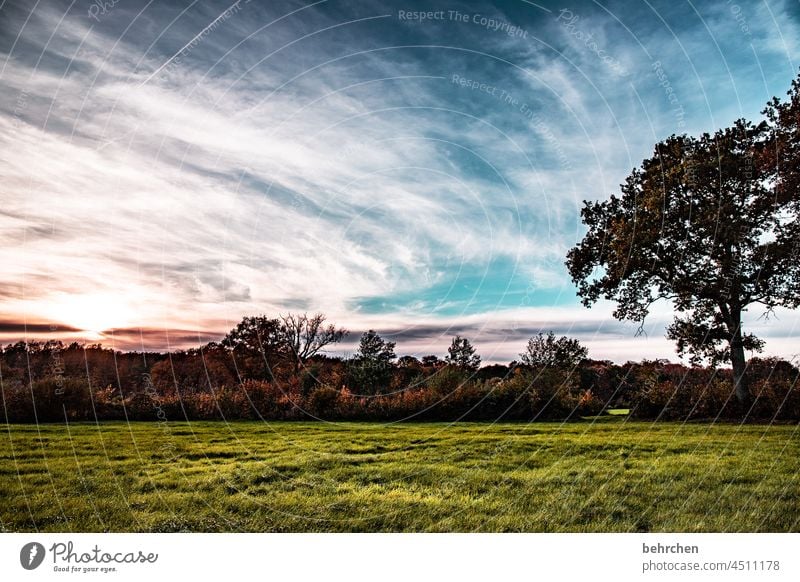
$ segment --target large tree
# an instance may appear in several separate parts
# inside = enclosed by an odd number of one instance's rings
[[[476,350],[468,339],[457,335],[452,340],[451,345],[448,349],[448,355],[444,358],[448,364],[469,372],[474,372],[480,367],[481,359],[480,355],[476,354]]]
[[[653,302],[670,299],[677,314],[667,336],[676,341],[679,354],[689,353],[694,362],[707,358],[714,364],[728,360],[732,364],[736,397],[742,402],[750,398],[745,379],[746,362],[745,350],[760,350],[764,342],[742,330],[742,317],[749,305],[760,304],[769,311],[779,306],[798,307],[798,263],[792,263],[792,246],[798,240],[786,230],[786,223],[798,224],[797,189],[784,196],[775,195],[775,165],[764,161],[775,131],[766,122],[756,125],[740,119],[731,127],[697,137],[674,135],[656,145],[654,155],[632,171],[621,188],[621,195],[599,202],[586,202],[581,214],[588,231],[582,241],[568,253],[567,266],[586,307],[603,298],[616,302],[615,318],[643,322]]]
[[[565,336],[557,338],[551,330],[547,335],[541,333],[529,339],[526,350],[520,354],[520,358],[523,363],[537,369],[549,367],[565,370],[570,370],[576,367],[580,362],[588,357],[588,349],[580,344],[579,340]]]
[[[305,313],[301,314],[294,314],[280,315],[282,342],[291,355],[296,374],[309,358],[320,352],[324,347],[342,340],[349,332],[345,329],[337,327],[331,324],[325,325],[326,317],[320,313],[310,316]]]
[[[275,365],[288,358],[289,352],[284,339],[285,335],[280,320],[262,315],[257,316],[245,316],[225,337],[220,343],[224,347],[232,351],[234,355],[238,374],[241,378],[249,378],[258,377],[265,373],[267,378],[272,378]]]
[[[325,325],[326,317],[322,314],[309,315],[289,313],[275,318],[264,316],[247,316],[221,340],[221,345],[231,350],[239,357],[240,375],[250,377],[257,368],[263,369],[265,365],[270,377],[277,362],[288,362],[296,375],[307,360],[331,344],[339,342],[347,335],[348,331],[329,324]]]
[[[220,343],[225,347],[237,350],[244,350],[259,353],[272,349],[279,349],[281,342],[281,323],[279,319],[261,315],[259,316],[245,316],[223,339]]]
[[[356,355],[355,359],[369,364],[374,367],[385,367],[391,363],[396,357],[394,350],[396,343],[385,341],[375,330],[369,330],[362,335]]]
[[[797,306],[797,298],[800,294],[800,215],[800,77],[794,80],[785,102],[773,97],[764,112],[767,118],[770,129],[770,139],[760,161],[762,166],[774,172],[774,190],[777,204],[786,210],[777,233],[775,249],[781,249],[770,258],[783,275],[782,285],[791,289]]]
[[[351,364],[351,372],[354,380],[361,388],[373,393],[386,390],[391,380],[393,366],[392,362],[396,357],[394,350],[396,343],[385,341],[375,330],[369,330],[362,335],[357,352]]]

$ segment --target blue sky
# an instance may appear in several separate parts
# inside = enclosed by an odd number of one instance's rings
[[[582,200],[606,199],[662,138],[674,133],[712,131],[742,117],[757,119],[770,96],[784,94],[798,71],[800,6],[797,2],[435,2],[116,2],[0,2],[0,141],[3,202],[0,212],[0,332],[2,338],[76,336],[127,348],[175,348],[215,339],[245,314],[319,310],[356,333],[372,327],[397,341],[399,353],[442,353],[454,333],[470,336],[488,361],[514,359],[531,333],[550,329],[582,338],[594,356],[619,360],[675,356],[662,334],[670,306],[653,311],[644,337],[635,337],[636,325],[611,321],[609,305],[581,308],[564,266],[564,254],[584,234],[578,215]],[[797,316],[788,312],[767,323],[753,312],[750,326],[767,339],[769,352],[792,356]]]

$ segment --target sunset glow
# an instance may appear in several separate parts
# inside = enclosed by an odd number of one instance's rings
[[[482,352],[502,361],[515,358],[531,333],[545,328],[582,338],[598,358],[675,357],[674,346],[663,338],[671,307],[662,304],[646,323],[647,339],[632,325],[610,319],[611,305],[599,305],[590,314],[580,303],[564,264],[565,254],[586,232],[579,216],[583,200],[605,200],[659,140],[673,133],[711,131],[740,117],[757,118],[769,97],[785,92],[800,60],[798,5],[787,1],[751,7],[748,42],[740,42],[738,23],[725,8],[662,6],[663,26],[656,27],[647,7],[622,3],[625,23],[587,1],[561,11],[528,3],[473,7],[476,19],[419,21],[388,6],[312,4],[285,15],[272,3],[200,3],[185,9],[166,3],[114,3],[113,10],[88,18],[85,7],[59,8],[11,2],[3,7],[0,124],[3,188],[0,216],[0,341],[59,337],[47,325],[76,328],[95,341],[112,328],[119,347],[189,347],[199,336],[218,339],[246,314],[320,311],[355,332],[376,328],[397,340],[399,353],[443,352],[454,329],[472,338]],[[747,313],[748,324],[767,340],[767,353],[790,355],[798,315],[782,311],[765,327],[758,311]]]
[[[50,310],[52,320],[80,330],[94,334],[95,338],[99,339],[104,331],[116,328],[127,327],[136,324],[136,314],[129,304],[123,299],[107,294],[89,294],[85,295],[64,295],[52,300],[48,306]]]

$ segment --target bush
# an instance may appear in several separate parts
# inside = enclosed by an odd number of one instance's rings
[[[436,395],[443,396],[453,392],[468,379],[468,374],[463,370],[453,365],[446,365],[438,370],[427,379],[426,383],[426,387]]]
[[[748,366],[748,379],[750,383],[750,391],[754,398],[751,415],[754,418],[766,420],[795,420],[800,419],[800,384],[798,380],[800,370],[791,363],[774,358],[761,359],[755,357]]]
[[[353,362],[319,354],[307,360],[304,370],[281,373],[280,379],[247,378],[238,383],[231,353],[211,344],[203,349],[165,354],[121,354],[96,346],[23,343],[5,347],[0,356],[6,422],[59,422],[68,421],[126,419],[148,421],[231,419],[299,420],[314,417],[330,420],[495,420],[522,421],[575,418],[595,415],[610,407],[631,408],[635,418],[671,420],[744,419],[758,421],[800,421],[800,371],[795,364],[776,358],[752,358],[748,364],[747,377],[753,400],[743,409],[734,397],[730,370],[686,366],[659,360],[617,365],[607,361],[582,360],[577,367],[539,363],[535,366],[520,364],[486,366],[476,372],[426,356],[422,361],[408,355],[385,368],[392,373],[369,387],[378,394],[361,395],[362,387],[354,383]]]
[[[658,362],[644,362],[632,372],[635,384],[638,388],[633,404],[633,416],[640,418],[672,420],[713,419],[738,416],[738,406],[734,396],[730,372],[705,368],[691,368]]]
[[[79,378],[49,377],[31,383],[29,387],[19,384],[8,390],[4,390],[7,422],[58,422],[66,420],[75,421],[90,420],[94,418],[94,408],[88,382]]]
[[[335,419],[338,415],[340,391],[327,385],[321,385],[314,389],[307,401],[306,411],[310,414],[321,419]]]

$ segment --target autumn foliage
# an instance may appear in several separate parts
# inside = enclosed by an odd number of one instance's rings
[[[297,372],[291,359],[272,367],[240,362],[238,352],[219,344],[169,354],[116,352],[100,346],[52,342],[10,344],[1,351],[3,418],[9,422],[51,422],[113,420],[164,421],[220,419],[391,421],[406,420],[433,421],[527,421],[578,418],[597,415],[610,408],[629,408],[634,417],[658,420],[699,420],[722,419],[781,421],[800,421],[800,395],[797,365],[777,359],[753,359],[747,367],[753,400],[743,412],[732,391],[730,370],[676,364],[661,360],[622,364],[586,359],[570,366],[517,364],[485,366],[477,370],[446,363],[432,356],[421,360],[407,356],[383,366],[378,386],[373,375],[364,380],[363,361],[316,355],[308,358]]]

